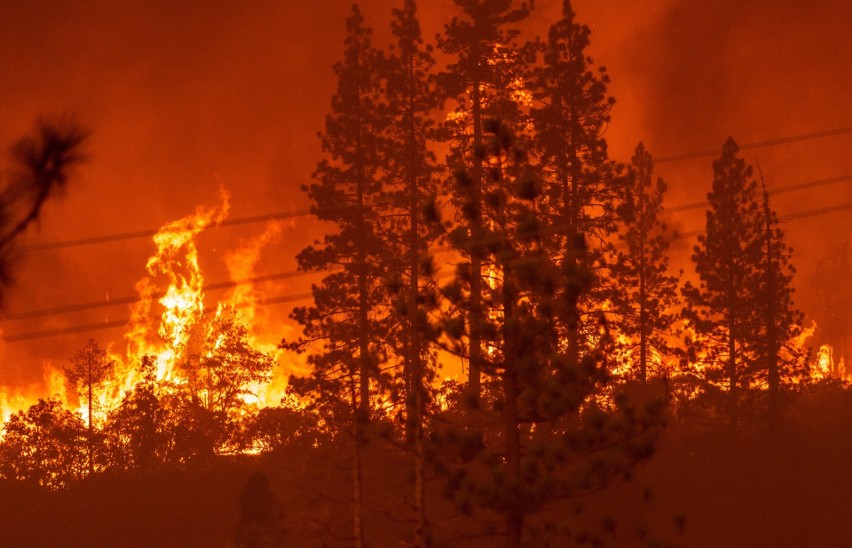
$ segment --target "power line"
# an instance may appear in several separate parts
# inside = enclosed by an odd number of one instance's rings
[[[831,206],[793,213],[787,215],[781,216],[781,221],[788,221],[808,217],[815,216],[849,210],[852,209],[852,202],[848,203]]]
[[[770,192],[771,195],[775,195],[780,194],[834,184],[842,182],[852,181],[852,174],[813,181],[794,184],[777,187]],[[697,209],[702,209],[708,206],[708,202],[706,201],[696,202],[665,208],[662,213],[664,214],[673,213]]]
[[[21,252],[34,252],[75,247],[120,241],[152,237],[159,233],[175,233],[184,232],[183,228],[168,229],[164,228],[158,228],[83,238],[40,243],[19,247]],[[327,207],[320,211],[314,208],[291,211],[276,212],[262,215],[228,219],[205,226],[204,229],[250,224],[308,216],[314,214],[323,214],[344,211],[348,209],[354,209],[355,205],[347,204],[337,206]],[[388,205],[395,205],[390,201]]]
[[[75,334],[85,332],[99,331],[113,329],[121,327],[125,327],[129,324],[127,320],[117,320],[98,323],[75,325],[63,328],[22,333],[4,337],[5,342],[10,343],[26,341],[57,336]],[[259,306],[266,306],[306,300],[312,297],[312,293],[303,293],[258,300],[255,304]],[[207,316],[213,313],[212,309],[202,312],[202,316]],[[238,309],[247,307],[249,305],[240,305],[233,308]]]
[[[4,322],[38,318],[136,303],[142,300],[138,295],[129,295],[104,301],[93,301],[43,309],[33,310],[5,315]],[[257,284],[272,281],[302,277],[313,276],[331,271],[301,271],[297,270],[277,273],[238,280],[212,283],[203,285],[201,290],[208,291],[214,291],[231,288],[241,285]],[[838,177],[780,187],[774,191],[775,194],[808,188],[844,181],[852,180],[852,175]],[[782,216],[783,222],[799,218],[842,211],[849,208],[850,204],[841,204],[802,212],[798,212]],[[678,212],[707,207],[706,201],[667,208],[665,213]],[[675,239],[687,238],[700,234],[702,230],[679,233]],[[432,251],[437,254],[452,252],[452,248],[442,246]],[[161,291],[151,295],[151,299],[159,299],[166,295]],[[548,229],[541,229],[542,233],[559,231],[554,227]]]
[[[67,248],[152,237],[162,229],[145,229],[143,230],[51,242],[38,243],[20,247],[22,252],[34,252]],[[771,146],[827,137],[838,136],[852,133],[852,127],[847,127],[793,136],[783,137],[749,143],[740,146],[741,150]],[[313,213],[312,210],[296,210],[230,219],[223,221],[211,226],[233,226],[307,216]],[[707,149],[701,151],[697,151],[675,155],[664,156],[654,159],[657,164],[666,163],[708,156],[713,156],[719,154],[719,149]],[[344,210],[351,206],[341,206],[337,208],[331,208],[326,211]],[[684,209],[690,209],[698,206],[694,204],[688,204]]]
[[[24,252],[32,252],[66,248],[143,238],[153,237],[160,232],[182,232],[183,229],[175,229],[171,230],[147,229],[138,231],[112,234],[69,240],[64,240],[23,246],[19,249]],[[310,215],[311,210],[298,210],[296,211],[280,212],[263,215],[229,219],[210,225],[216,227],[233,226],[278,220]]]
[[[49,330],[18,333],[4,337],[5,342],[11,343],[38,339],[57,336],[117,328],[128,325],[126,320],[89,324],[84,324]],[[792,213],[782,217],[785,221],[808,217],[828,214],[852,209],[852,202]],[[306,300],[312,298],[312,293],[299,293],[258,300],[255,304],[259,306],[266,306]],[[677,240],[690,238],[702,234],[704,230],[693,230],[677,234],[673,239]],[[291,272],[253,278],[258,280],[269,279],[279,276],[292,276],[296,274],[315,274],[320,272]],[[223,282],[222,285],[228,284],[239,285],[239,282]],[[203,315],[212,314],[213,310],[206,310]],[[241,308],[249,305],[242,305],[235,308]],[[91,305],[95,307],[93,303],[86,303]]]
[[[834,129],[821,131],[810,133],[753,142],[739,145],[740,150],[745,150],[791,143],[822,138],[852,134],[852,127],[845,127]],[[655,163],[659,164],[712,156],[720,154],[720,148],[715,148],[698,151],[660,157],[655,159]]]
[[[41,243],[20,247],[21,252],[36,252],[128,240],[153,237],[163,229],[147,229],[139,231],[120,233],[76,239]],[[244,217],[225,220],[211,226],[218,227],[234,226],[307,216],[312,214],[312,210],[296,210]],[[772,195],[852,180],[852,174],[810,182],[778,187],[772,191]],[[703,208],[707,205],[706,201],[680,205],[665,209],[663,213],[669,213]],[[326,210],[330,211],[346,209],[342,207]],[[173,232],[178,232],[182,229],[174,229]]]
[[[143,300],[139,295],[129,295],[104,301],[100,300],[43,309],[34,310],[5,315],[2,319],[3,322],[14,321],[59,315],[63,314],[110,307],[114,306],[139,303]],[[291,278],[314,276],[334,272],[336,270],[306,271],[296,270],[282,272],[239,280],[213,283],[202,285],[202,291],[212,291],[230,288],[237,286]],[[441,246],[432,250],[434,254],[444,254],[457,251],[449,246]],[[540,235],[559,232],[559,227],[547,227],[535,232]],[[159,299],[166,295],[163,291],[151,294],[150,299]],[[497,240],[486,239],[479,243],[493,243]],[[106,324],[91,324],[95,325],[104,325],[108,328],[114,326]],[[7,342],[11,339],[7,338]]]
[[[787,222],[798,219],[803,218],[828,214],[852,209],[852,202],[796,212],[780,216],[779,221],[783,222]],[[704,233],[704,229],[699,229],[678,233],[671,239],[676,240],[690,238]]]
[[[134,304],[143,300],[137,295],[115,298],[108,301],[93,301],[57,307],[29,311],[6,315],[2,321],[14,321],[62,314],[128,304]],[[201,287],[203,291],[213,291],[232,288],[237,286],[262,283],[266,282],[311,275],[316,273],[303,271],[287,271],[238,280],[206,284]],[[160,291],[152,294],[151,299],[159,299],[165,296],[165,292]]]
[[[93,324],[83,324],[57,329],[21,333],[16,335],[4,336],[4,342],[11,343],[71,334],[104,330],[128,326],[128,320],[119,320]]]

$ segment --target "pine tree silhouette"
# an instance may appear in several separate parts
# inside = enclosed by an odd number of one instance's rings
[[[668,273],[668,250],[673,234],[659,218],[663,210],[663,199],[666,186],[662,179],[653,182],[653,159],[641,143],[635,149],[629,174],[624,179],[624,199],[618,213],[626,230],[618,235],[625,249],[619,249],[610,270],[615,276],[613,303],[618,317],[614,329],[628,337],[628,358],[636,368],[634,374],[643,382],[647,379],[649,365],[656,357],[658,374],[668,375],[663,358],[674,355],[670,343],[678,305],[678,278]]]
[[[551,26],[546,40],[539,41],[536,48],[543,59],[534,69],[530,81],[535,103],[531,113],[535,134],[534,154],[538,157],[544,183],[542,212],[547,216],[547,225],[558,228],[548,240],[552,255],[560,257],[567,277],[574,278],[589,276],[591,272],[605,268],[603,257],[609,246],[603,244],[615,229],[615,210],[618,185],[614,165],[608,159],[607,144],[603,136],[615,100],[607,95],[608,75],[603,68],[596,70],[586,50],[589,44],[590,28],[576,22],[571,2],[564,0],[562,18]],[[593,289],[585,294],[576,315],[557,319],[566,339],[573,360],[578,361],[584,352],[583,342],[595,329],[594,305],[608,297],[603,275]],[[584,323],[589,331],[583,335]]]
[[[703,365],[703,375],[706,381],[726,384],[729,414],[733,424],[737,424],[740,392],[766,382],[778,387],[780,381],[779,352],[800,330],[801,316],[792,303],[792,268],[789,262],[791,251],[784,242],[777,218],[765,202],[761,206],[757,183],[752,177],[752,168],[737,156],[740,147],[730,137],[723,146],[721,157],[713,162],[714,174],[712,191],[708,195],[710,207],[707,213],[706,233],[700,236],[692,257],[700,280],[698,286],[688,282],[682,291],[687,304],[683,314],[697,336],[688,340],[690,363]],[[788,371],[800,358],[792,347],[788,346]]]
[[[107,353],[91,338],[83,348],[70,358],[70,364],[66,366],[64,370],[67,378],[86,394],[86,398],[88,409],[87,423],[88,433],[88,448],[89,474],[94,473],[94,441],[93,418],[93,392],[97,391],[110,377],[114,369],[114,361],[108,359]]]

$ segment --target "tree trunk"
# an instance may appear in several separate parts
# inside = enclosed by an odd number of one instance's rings
[[[92,408],[93,408],[92,401],[92,377],[91,364],[89,364],[88,387],[88,464],[89,474],[92,475],[94,471],[93,451],[94,445],[93,435]]]
[[[736,225],[736,207],[729,189],[724,210],[726,231],[724,235],[726,239],[725,244],[725,263],[727,279],[726,295],[728,348],[729,354],[727,368],[727,372],[729,380],[729,410],[732,427],[736,430],[737,424],[738,390],[736,350],[737,338],[737,312],[738,306],[737,291],[738,287],[737,268],[734,254]]]
[[[735,429],[737,425],[738,389],[736,350],[737,337],[736,314],[736,287],[733,274],[729,274],[729,279],[727,311],[727,326],[728,348],[729,354],[727,366],[727,371],[729,382],[729,409],[731,424]]]
[[[646,252],[646,224],[645,216],[646,202],[644,173],[640,173],[639,188],[639,216],[640,238],[640,257],[639,280],[639,304],[640,310],[639,316],[640,338],[640,381],[645,384],[647,377],[647,338],[648,328],[646,282],[647,275]]]
[[[470,221],[470,236],[474,240],[470,256],[470,284],[469,367],[468,395],[469,403],[473,409],[478,409],[480,405],[481,381],[481,339],[482,305],[482,281],[481,277],[482,261],[480,249],[482,236],[481,232],[482,174],[482,143],[480,81],[478,77],[473,80],[472,100],[473,118],[473,155],[472,184],[470,200],[474,204],[473,211],[473,217]]]
[[[360,403],[359,408],[360,420],[367,421],[370,414],[369,387],[370,367],[369,334],[369,303],[367,261],[367,230],[365,216],[364,194],[366,183],[363,171],[362,130],[360,103],[361,88],[359,83],[359,101],[356,118],[357,122],[356,151],[354,162],[356,181],[357,233],[356,237],[357,247],[357,266],[358,305],[357,328],[359,347]]]
[[[364,191],[366,182],[363,171],[362,128],[360,99],[362,91],[360,81],[358,87],[358,102],[356,108],[357,131],[356,140],[356,151],[354,166],[356,175],[357,235],[357,275],[358,297],[357,332],[359,349],[358,366],[359,385],[356,397],[354,384],[351,395],[353,407],[354,441],[353,483],[354,495],[354,530],[356,547],[361,548],[365,545],[364,518],[362,447],[365,435],[364,428],[370,417],[369,381],[370,375],[370,365],[368,311],[369,302],[367,268],[367,230],[365,216]],[[351,376],[354,380],[354,370]]]
[[[570,106],[567,159],[563,151],[562,157],[564,172],[566,179],[563,183],[563,205],[564,215],[567,222],[567,233],[565,250],[566,258],[562,260],[568,263],[568,275],[576,276],[580,265],[579,256],[582,250],[578,249],[580,236],[579,227],[580,216],[579,199],[579,160],[577,152],[576,118],[577,114],[572,96],[569,100]],[[579,303],[573,303],[571,309],[573,316],[568,323],[566,336],[568,348],[567,353],[568,362],[573,365],[578,365],[580,361],[580,310]]]
[[[415,460],[414,464],[415,480],[414,505],[415,505],[416,519],[414,545],[418,548],[425,548],[428,544],[428,522],[426,513],[425,480],[425,472],[426,466],[425,451],[422,420],[416,425],[415,438]],[[417,403],[421,404],[422,400]]]
[[[408,100],[406,117],[407,133],[406,151],[409,207],[409,232],[408,236],[409,268],[410,273],[407,300],[407,321],[406,346],[404,358],[404,376],[407,390],[406,397],[406,438],[409,443],[414,441],[417,422],[420,418],[418,412],[416,401],[422,374],[419,370],[420,350],[418,327],[419,293],[419,209],[416,131],[414,117],[414,69],[412,56],[410,50],[407,54],[407,86]]]
[[[780,377],[778,367],[778,338],[776,314],[776,279],[770,218],[769,197],[764,184],[764,202],[766,249],[766,297],[767,301],[766,318],[766,341],[770,420],[774,428],[779,412],[779,399]]]
[[[363,502],[362,469],[362,456],[361,427],[356,418],[355,436],[353,476],[354,502],[354,524],[355,546],[361,548],[365,547],[365,541],[363,517],[364,501]]]
[[[368,315],[368,294],[366,268],[363,252],[359,252],[361,259],[361,271],[358,276],[359,300],[358,326],[359,348],[359,385],[360,391],[359,410],[360,420],[367,422],[370,416],[370,390],[369,386],[370,370],[370,361]]]
[[[737,423],[737,414],[738,400],[737,388],[736,347],[736,339],[734,335],[735,330],[733,321],[729,321],[728,332],[728,348],[729,352],[728,369],[730,395],[730,415],[732,426],[736,427]]]
[[[356,548],[363,548],[365,544],[363,516],[364,512],[363,491],[362,440],[363,436],[358,399],[356,392],[354,370],[350,370],[350,399],[353,415],[353,502],[353,529]]]
[[[407,119],[408,129],[407,146],[409,207],[410,211],[409,240],[409,262],[410,276],[407,308],[408,316],[408,346],[406,350],[404,375],[409,392],[406,396],[406,439],[414,444],[414,506],[416,517],[414,540],[415,547],[422,548],[427,545],[427,526],[425,496],[425,451],[423,435],[424,403],[424,375],[421,351],[421,337],[419,321],[419,269],[420,265],[419,208],[417,150],[414,97],[415,78],[412,54],[409,50],[407,60],[408,94],[408,106]]]
[[[503,355],[504,365],[503,386],[505,401],[505,422],[507,479],[511,490],[514,491],[514,503],[506,510],[506,547],[517,548],[521,544],[524,515],[519,498],[521,491],[521,443],[519,414],[517,400],[519,393],[517,373],[517,361],[518,351],[515,333],[515,296],[512,286],[510,267],[504,267],[503,280]]]

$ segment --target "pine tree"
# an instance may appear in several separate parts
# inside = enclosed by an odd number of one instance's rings
[[[386,335],[391,332],[391,318],[384,305],[390,300],[387,289],[387,259],[399,255],[384,239],[381,231],[382,215],[385,210],[381,171],[385,166],[387,109],[382,102],[381,56],[371,45],[371,31],[366,25],[357,4],[347,21],[344,60],[333,67],[339,83],[321,137],[324,156],[313,175],[316,182],[305,188],[314,204],[312,211],[320,220],[336,223],[338,230],[300,252],[297,258],[300,269],[308,271],[334,271],[313,287],[314,306],[296,308],[291,316],[304,328],[302,338],[294,343],[282,343],[298,351],[313,350],[308,359],[314,370],[309,378],[293,379],[293,383],[304,395],[313,397],[316,406],[322,408],[330,423],[339,427],[350,423],[353,436],[354,539],[357,546],[364,546],[361,448],[364,441],[365,427],[371,416],[371,381],[379,382],[379,364],[387,361],[388,348]]]
[[[739,389],[749,384],[748,373],[754,371],[756,364],[754,343],[759,336],[760,319],[754,311],[755,295],[748,292],[758,287],[760,274],[758,265],[762,262],[762,219],[758,208],[756,182],[751,180],[752,170],[737,154],[739,148],[730,137],[724,145],[721,158],[713,162],[714,173],[712,191],[707,195],[710,205],[706,222],[706,234],[699,236],[692,258],[701,283],[697,287],[688,281],[683,291],[687,303],[683,314],[700,338],[686,341],[693,349],[691,356],[694,362],[699,358],[694,347],[701,344],[704,356],[699,357],[706,367],[706,381],[719,382],[725,379],[729,393],[729,413],[735,423]]]
[[[804,356],[801,348],[790,344],[801,335],[803,315],[794,305],[792,283],[795,270],[790,262],[793,251],[786,243],[776,212],[770,206],[769,194],[761,171],[761,182],[763,187],[762,206],[764,225],[764,259],[761,264],[763,271],[761,286],[758,290],[760,310],[764,313],[764,344],[762,350],[765,362],[765,371],[769,400],[768,404],[770,419],[774,425],[780,415],[781,396],[780,392],[784,385],[799,380],[804,372]]]
[[[649,363],[657,355],[658,366],[664,366],[659,361],[672,353],[667,341],[676,318],[678,277],[668,274],[668,249],[673,235],[660,218],[666,186],[662,178],[653,183],[653,159],[641,142],[632,157],[630,174],[625,178],[624,201],[619,211],[626,230],[619,235],[623,249],[617,252],[612,269],[618,280],[613,302],[619,318],[616,327],[620,333],[629,338],[628,355],[638,368],[635,374],[642,382],[646,381]],[[633,358],[638,347],[638,357]]]
[[[395,352],[403,358],[402,384],[405,406],[405,439],[412,447],[414,455],[414,504],[417,517],[414,542],[416,546],[426,546],[428,541],[425,501],[425,466],[424,427],[425,411],[434,374],[436,359],[434,345],[435,331],[431,326],[427,315],[438,307],[432,260],[428,253],[428,246],[439,236],[441,227],[435,205],[437,168],[434,155],[429,149],[427,140],[435,131],[434,112],[440,105],[433,81],[434,59],[431,46],[424,46],[415,0],[406,0],[402,9],[393,9],[392,32],[396,40],[384,65],[385,95],[389,116],[386,144],[391,148],[385,153],[385,194],[392,209],[402,214],[390,216],[384,226],[384,239],[403,251],[397,258],[388,257],[389,290],[395,301],[394,312],[398,316],[401,347]]]
[[[43,207],[48,200],[62,193],[65,189],[74,171],[86,158],[83,148],[90,134],[69,116],[55,121],[39,118],[32,134],[23,137],[14,143],[10,150],[13,161],[10,180],[0,192],[0,286],[8,286],[12,280],[12,261],[15,241],[41,216]]]
[[[456,57],[443,76],[443,86],[446,94],[457,102],[458,106],[450,118],[452,149],[448,162],[457,173],[453,197],[461,211],[463,235],[459,233],[455,244],[469,260],[467,319],[468,341],[467,345],[468,373],[468,402],[475,410],[479,405],[483,349],[483,250],[480,244],[465,245],[462,241],[475,242],[483,240],[486,223],[482,216],[484,175],[483,121],[488,117],[501,120],[505,124],[516,122],[518,117],[511,92],[517,81],[515,64],[524,60],[512,43],[520,31],[509,27],[529,16],[531,5],[525,1],[515,8],[512,0],[453,0],[464,16],[456,16],[445,27],[443,36],[438,36],[438,47],[445,53]]]
[[[521,540],[525,516],[530,511],[522,479],[523,450],[526,443],[523,403],[535,405],[535,401],[524,401],[522,394],[547,374],[553,336],[548,336],[549,322],[536,314],[542,309],[535,306],[548,298],[544,293],[556,283],[538,244],[539,225],[533,207],[537,194],[537,186],[530,172],[526,154],[516,146],[517,141],[510,126],[494,118],[485,121],[482,158],[486,173],[481,186],[483,201],[481,216],[488,221],[479,233],[479,241],[472,241],[463,229],[456,231],[456,239],[464,245],[480,247],[482,261],[489,266],[482,301],[484,305],[481,329],[482,340],[486,351],[481,363],[485,381],[480,407],[483,420],[464,426],[478,440],[472,446],[487,464],[483,473],[489,479],[475,487],[471,481],[464,490],[457,486],[463,505],[471,502],[497,510],[506,518],[506,546],[518,546]],[[454,310],[464,311],[463,287],[469,283],[471,272],[462,267],[453,283],[443,288]],[[459,342],[464,335],[459,321],[448,323],[447,335]],[[462,473],[471,477],[477,476],[469,464]],[[459,185],[466,186],[470,180],[460,173]],[[486,441],[492,437],[503,441],[496,447]],[[500,424],[492,433],[487,424]]]
[[[547,215],[547,225],[554,228],[549,244],[552,257],[560,261],[567,277],[573,280],[587,278],[595,269],[601,269],[607,246],[603,244],[615,229],[615,203],[617,183],[612,163],[608,159],[606,142],[603,135],[609,121],[614,99],[607,95],[608,75],[602,66],[597,71],[586,51],[589,44],[590,28],[577,22],[570,1],[564,0],[562,18],[550,27],[547,39],[536,44],[543,58],[534,71],[530,82],[534,103],[531,114],[535,132],[535,149],[544,182],[542,211]],[[599,286],[586,294],[576,315],[556,319],[567,341],[568,351],[575,362],[580,359],[586,337],[583,333],[583,317],[595,309],[593,301],[601,301],[606,297],[600,295],[603,288]],[[587,335],[594,332],[594,320],[586,320],[589,328]],[[576,288],[567,286],[566,290],[576,292]]]
[[[487,304],[483,329],[485,348],[481,420],[443,429],[436,434],[437,455],[445,455],[442,464],[448,476],[450,490],[465,511],[481,506],[496,511],[504,517],[506,546],[521,546],[527,517],[554,500],[563,499],[606,482],[614,475],[627,472],[636,460],[647,457],[652,446],[649,442],[659,426],[660,407],[655,401],[645,408],[628,410],[633,403],[619,395],[613,402],[613,409],[598,409],[587,406],[588,399],[602,390],[610,380],[603,360],[600,343],[577,362],[565,350],[553,318],[570,315],[593,281],[588,278],[566,278],[560,266],[551,260],[541,235],[543,226],[537,205],[544,198],[526,154],[516,148],[512,129],[492,119],[486,123],[484,158],[487,169],[483,215],[490,222],[483,241],[484,258],[490,266],[483,302]],[[453,303],[462,300],[463,277],[444,289]],[[463,330],[448,328],[449,337],[462,339]],[[607,453],[590,460],[590,453]]]
[[[780,385],[782,374],[781,350],[786,347],[788,353],[784,362],[787,373],[799,357],[789,342],[800,330],[801,316],[793,307],[791,286],[793,269],[789,262],[791,251],[785,243],[775,214],[769,207],[767,194],[761,204],[756,181],[752,179],[752,168],[736,155],[740,147],[730,137],[724,144],[721,157],[713,162],[714,174],[712,191],[707,195],[711,207],[707,213],[706,231],[694,248],[693,259],[700,282],[697,286],[688,282],[683,291],[687,303],[683,315],[696,335],[688,340],[690,360],[702,370],[706,380],[712,383],[725,383],[728,390],[729,413],[735,425],[741,390],[769,385],[774,395]]]
[[[88,435],[88,468],[91,475],[94,471],[94,441],[93,418],[93,395],[111,376],[115,362],[109,359],[105,350],[101,348],[94,340],[90,339],[83,348],[70,358],[70,364],[64,370],[67,378],[85,393],[88,407],[87,423]]]

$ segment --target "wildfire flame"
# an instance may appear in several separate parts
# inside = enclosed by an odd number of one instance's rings
[[[119,405],[125,393],[140,381],[138,367],[143,356],[154,356],[156,380],[178,386],[184,382],[179,365],[190,350],[192,335],[199,332],[210,340],[215,320],[231,314],[247,329],[249,346],[273,358],[275,365],[270,382],[243,387],[242,400],[254,409],[284,404],[289,407],[302,406],[286,391],[289,373],[306,371],[303,357],[299,362],[287,355],[287,367],[282,366],[284,356],[277,343],[291,328],[261,306],[265,295],[253,280],[264,250],[281,237],[283,226],[278,222],[270,222],[262,232],[223,256],[233,287],[212,307],[214,322],[204,322],[212,314],[205,309],[205,278],[199,263],[199,252],[196,242],[199,233],[225,220],[229,210],[229,194],[222,189],[220,204],[214,207],[200,207],[192,214],[164,225],[153,238],[155,252],[146,262],[147,275],[135,284],[139,299],[131,308],[129,321],[123,337],[127,347],[123,352],[115,350],[111,344],[106,347],[114,368],[114,375],[97,393],[93,408],[93,421],[98,424]],[[62,366],[46,361],[43,365],[44,376],[40,387],[0,387],[0,421],[7,422],[12,414],[33,405],[39,397],[57,397],[68,409],[76,409],[84,421],[88,420],[88,404],[68,389]],[[609,361],[611,372],[617,377],[629,377],[636,363],[636,341],[620,333],[614,333],[615,347]],[[819,380],[845,373],[844,363],[834,363],[834,351],[828,344],[818,349],[810,369],[811,380]],[[676,378],[683,374],[675,356],[661,356],[652,350],[650,360],[654,368]],[[700,345],[689,368],[700,375],[710,362]],[[794,343],[795,348],[807,349],[817,328],[815,324],[803,330]],[[500,277],[499,269],[490,264],[485,281],[492,290],[496,287]],[[697,336],[690,325],[680,325],[677,330],[694,340]],[[611,312],[611,302],[602,304],[602,313]],[[695,388],[686,395],[687,400],[698,393]],[[499,319],[499,311],[491,311],[492,319]],[[496,348],[487,347],[486,352],[492,356]]]
[[[138,369],[140,361],[144,356],[154,356],[156,380],[164,383],[179,384],[183,382],[178,366],[189,350],[193,333],[205,327],[205,318],[211,314],[205,311],[205,278],[199,263],[199,251],[195,240],[200,233],[226,219],[229,211],[229,195],[223,188],[220,192],[220,204],[214,207],[198,207],[194,213],[164,225],[153,238],[155,252],[146,262],[147,275],[135,284],[139,299],[131,308],[129,321],[123,337],[126,344],[124,352],[114,350],[114,344],[106,345],[109,359],[114,363],[113,375],[96,394],[92,420],[97,423],[105,419],[110,410],[117,407],[125,393],[140,381]],[[225,254],[224,260],[233,286],[214,307],[216,317],[232,313],[248,330],[248,342],[255,349],[272,356],[276,364],[271,381],[261,386],[243,387],[251,394],[243,398],[247,403],[260,407],[278,405],[285,397],[289,371],[280,366],[282,351],[277,348],[277,342],[288,326],[277,324],[260,306],[264,294],[250,281],[265,248],[279,239],[283,230],[281,223],[270,221],[263,232],[236,249]],[[39,397],[57,397],[67,408],[76,409],[84,421],[88,421],[88,403],[66,388],[66,381],[62,366],[45,361],[42,385],[31,390],[0,388],[0,421],[7,422],[12,414],[33,405]]]

